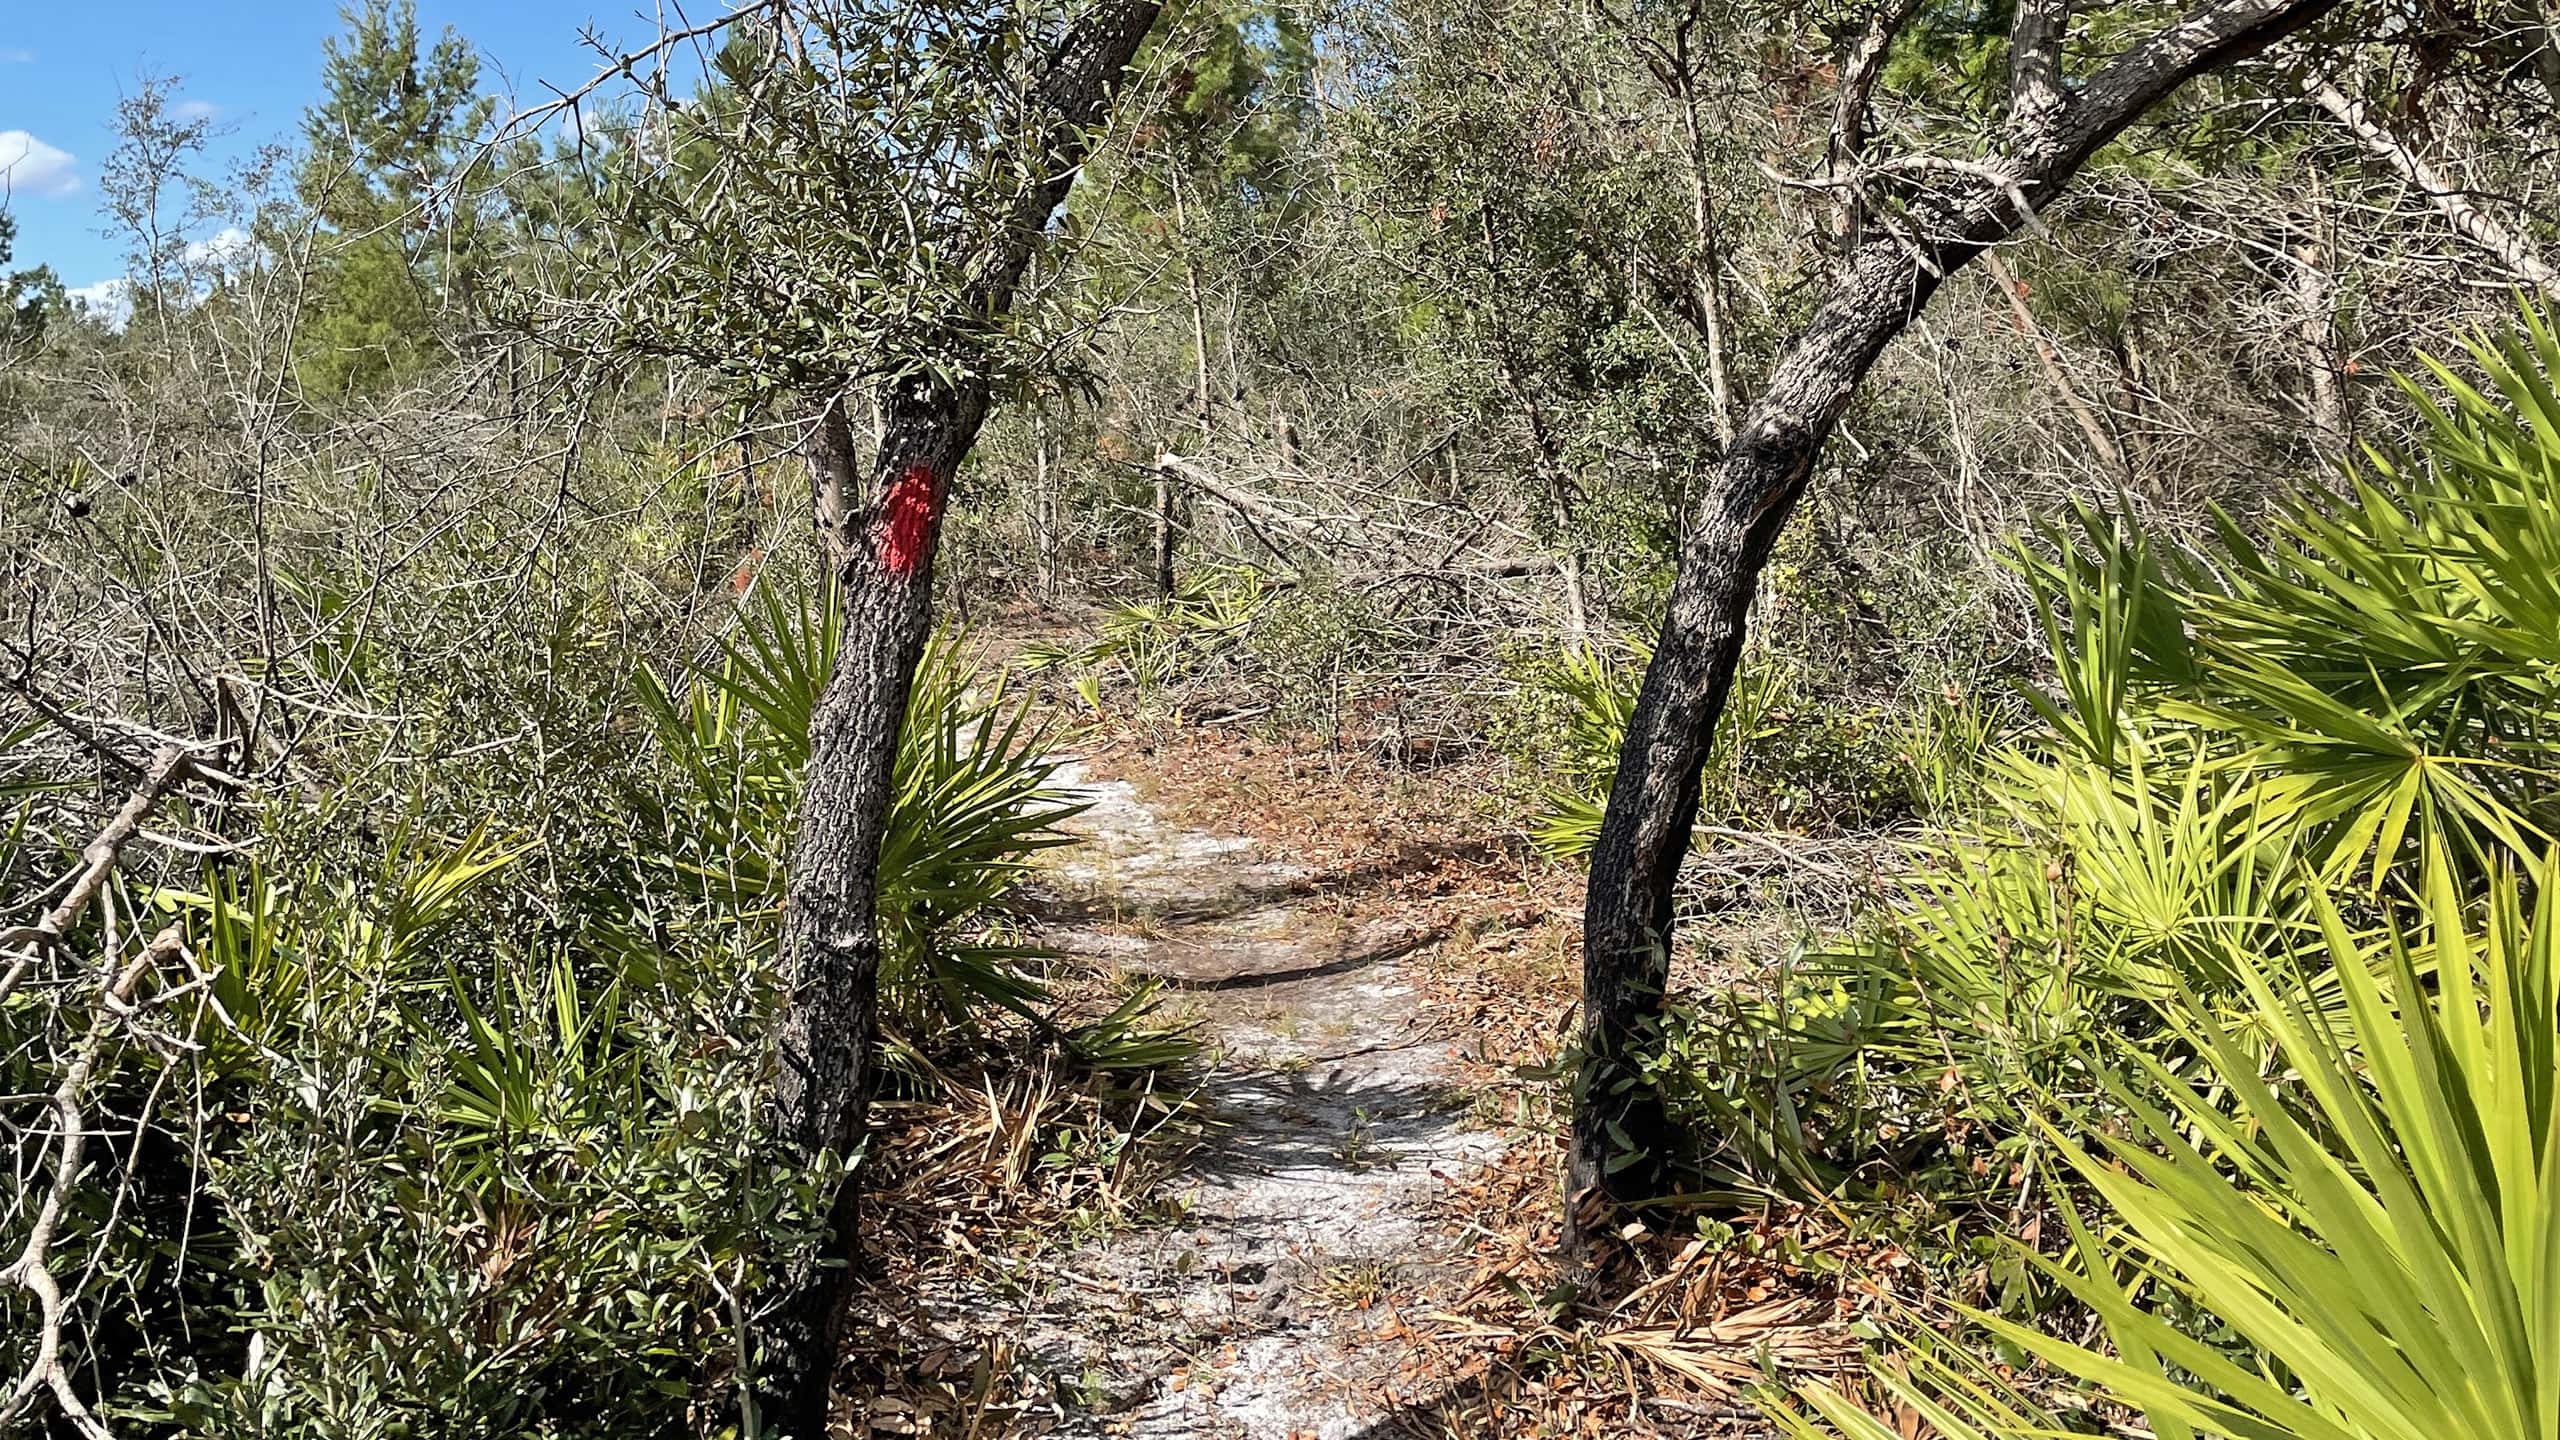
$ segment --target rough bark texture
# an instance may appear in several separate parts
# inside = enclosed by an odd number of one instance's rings
[[[788,990],[777,1028],[769,1130],[785,1164],[854,1155],[860,1142],[872,1077],[881,944],[876,912],[878,857],[912,677],[932,631],[932,566],[949,482],[978,435],[992,399],[984,382],[914,379],[892,386],[882,401],[880,443],[868,466],[861,464],[839,395],[820,399],[805,448],[819,538],[839,580],[845,635],[811,727],[811,756],[792,856],[780,951]],[[991,315],[1005,312],[1135,53],[1157,17],[1158,4],[1113,0],[1086,11],[1051,52],[1036,91],[1051,122],[1044,140],[1050,178],[1028,190],[1005,220],[1007,238],[986,270],[969,279]],[[759,1301],[754,1382],[761,1422],[777,1434],[812,1440],[825,1434],[838,1325],[857,1240],[857,1186],[848,1179],[834,1199],[824,1252],[801,1257]]]
[[[1920,7],[1920,0],[1891,0],[1872,11],[1859,37],[1841,57],[1832,122],[1826,148],[1825,179],[1834,185],[1827,238],[1833,248],[1846,254],[1865,238],[1863,193],[1854,180],[1867,155],[1873,91],[1880,80],[1894,38]]]
[[[2216,0],[2108,63],[2074,94],[2014,113],[1998,175],[1954,181],[1915,199],[1897,234],[1878,221],[1855,236],[1827,298],[1785,352],[1748,413],[1684,540],[1667,616],[1637,701],[1594,853],[1586,903],[1582,1058],[1568,1178],[1573,1243],[1586,1250],[1616,1207],[1638,1207],[1672,1188],[1665,1166],[1672,1138],[1659,1096],[1629,1063],[1648,1046],[1669,972],[1674,884],[1697,818],[1702,765],[1734,675],[1760,573],[1830,433],[1872,364],[1952,272],[2028,222],[2013,196],[2048,202],[2094,152],[2190,77],[2249,56],[2332,8],[2336,0]],[[2038,91],[2048,64],[2027,58],[2028,92]],[[2062,35],[2029,25],[2039,43],[2058,46]],[[1856,136],[1864,117],[1847,116],[1843,127]]]
[[[893,786],[895,759],[912,676],[931,632],[932,555],[939,528],[939,492],[973,440],[987,406],[984,391],[916,387],[893,397],[874,474],[875,494],[921,477],[927,488],[920,555],[892,546],[893,517],[880,513],[866,527],[867,542],[837,565],[844,616],[843,642],[811,727],[811,753],[792,858],[792,880],[781,937],[791,987],[777,1028],[771,1118],[773,1138],[794,1160],[855,1152],[870,1087],[880,949],[876,910],[877,857]],[[763,1332],[759,1361],[765,1418],[789,1435],[822,1434],[844,1270],[854,1251],[856,1186],[842,1186],[832,1214],[830,1255],[814,1256],[788,1283]],[[829,407],[813,430],[806,454],[812,474],[849,486],[856,461],[841,407]]]
[[[2070,22],[2070,0],[2019,0],[2014,7],[2008,57],[2010,118],[2013,128],[2042,123],[2068,102],[2062,82],[2062,50]]]

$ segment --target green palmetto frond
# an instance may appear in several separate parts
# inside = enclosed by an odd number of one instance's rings
[[[309,994],[310,964],[298,943],[288,899],[258,864],[239,874],[209,871],[203,895],[162,895],[162,903],[201,909],[195,944],[199,962],[210,975],[216,1022],[205,1035],[207,1070],[218,1078],[239,1073],[262,1061],[280,1034],[296,1022]]]
[[[2104,1360],[2013,1329],[2020,1344],[2143,1407],[2156,1423],[2216,1433],[2402,1440],[2448,1435],[2560,1434],[2560,1131],[2555,1131],[2560,873],[2545,862],[2530,923],[2512,879],[2493,886],[2486,930],[2475,935],[2441,856],[2427,880],[2426,916],[2435,944],[2437,993],[2430,996],[2407,944],[2390,945],[2380,977],[2365,969],[2333,911],[2324,911],[2328,968],[2344,980],[2345,1016],[2303,1003],[2286,960],[2249,967],[2246,975],[2282,1063],[2275,1080],[2262,1080],[2257,1050],[2210,1023],[2182,1020],[2230,1091],[2232,1110],[2186,1085],[2150,1084],[2167,1103],[2134,1105],[2140,1138],[2109,1139],[2105,1156],[2072,1150],[2075,1164],[2121,1220],[2133,1252],[2237,1331],[2278,1370],[2238,1362],[2139,1309],[2123,1291],[2082,1274],[2062,1277],[2110,1324],[2123,1359]]]
[[[1541,809],[1529,819],[1530,840],[1541,852],[1563,859],[1585,859],[1595,847],[1618,754],[1628,729],[1649,652],[1641,643],[1570,647],[1538,670],[1535,681],[1565,704],[1560,782],[1548,787]]]
[[[2560,708],[2560,415],[2551,376],[2560,356],[2548,318],[2527,309],[2513,335],[2472,342],[2471,360],[2491,383],[2476,388],[2440,364],[2441,402],[2409,386],[2428,422],[2426,443],[2415,459],[2370,452],[2344,497],[2308,486],[2285,501],[2261,538],[2221,515],[2210,546],[2165,555],[2129,514],[2082,510],[2075,537],[2055,536],[2055,560],[2022,551],[2019,564],[2042,603],[2063,702],[2034,697],[2061,741],[2115,764],[2125,731],[2160,722],[2192,730],[2222,763],[2261,778],[2260,812],[2288,822],[2334,877],[2361,873],[2374,891],[2428,834],[2440,835],[2475,869],[2511,862],[2549,842],[2555,825],[2552,723]]]
[[[2160,554],[2128,507],[2110,513],[2084,503],[2074,506],[2077,540],[2065,529],[2048,530],[2046,539],[2059,558],[2049,560],[2022,544],[2011,561],[2030,586],[2063,694],[2062,705],[2030,689],[2025,696],[2059,737],[2101,764],[2118,760],[2126,727],[2128,698],[2138,675],[2155,683],[2191,682],[2196,668],[2186,634],[2185,598],[2166,576]]]
[[[2438,848],[2423,881],[2423,938],[2395,935],[2376,954],[2324,899],[2316,902],[2319,937],[2267,956],[2233,956],[2256,1022],[2244,1033],[2189,993],[2161,1007],[2207,1068],[2203,1084],[2142,1056],[2107,1081],[2130,1129],[2088,1144],[2047,1132],[2108,1211],[2107,1239],[2071,1214],[2080,1266],[2035,1261],[2105,1322],[2114,1349],[2103,1353],[1991,1315],[1975,1317],[2000,1336],[2148,1418],[2152,1434],[2277,1440],[2427,1440],[2456,1435],[2536,1436],[2560,1433],[2560,1057],[2560,861],[2540,863],[2531,910],[2512,875],[2494,879],[2483,907],[2459,893],[2459,868]],[[1951,1436],[2049,1434],[1932,1384]],[[2144,1302],[2143,1286],[2174,1292],[2242,1344],[2209,1343]],[[1826,1391],[1807,1400],[1850,1437],[1876,1434],[1848,1401]],[[2343,1004],[2315,1002],[2305,980],[2333,977]]]
[[[335,986],[360,975],[405,987],[408,973],[467,912],[475,895],[527,853],[529,846],[500,838],[486,820],[457,839],[444,840],[405,820],[388,834],[381,876],[371,887],[289,883],[255,860],[237,871],[208,867],[201,892],[167,888],[154,891],[151,902],[164,912],[183,917],[213,1005],[204,1041],[211,1072],[227,1077],[265,1059],[328,993],[314,988],[315,977]]]
[[[1279,590],[1270,576],[1249,564],[1205,567],[1187,576],[1171,597],[1121,606],[1104,615],[1096,641],[1074,651],[1033,647],[1021,657],[1027,669],[1072,662],[1091,668],[1115,665],[1141,686],[1163,685],[1237,642]]]
[[[1987,773],[1985,793],[2015,829],[2006,837],[1953,839],[1899,881],[1899,900],[1872,935],[1806,956],[1798,973],[1848,994],[1883,985],[1908,997],[1868,1027],[1861,1041],[1935,1070],[1950,1036],[1981,1074],[2009,1087],[2045,1088],[2085,1069],[2084,1042],[2093,1031],[2150,1030],[2142,1007],[2188,988],[2226,1006],[2239,994],[2228,956],[2313,929],[2304,897],[2282,880],[2292,858],[2283,829],[2260,816],[2261,789],[2251,778],[2218,768],[2202,753],[2129,734],[2121,738],[2121,770],[2075,753],[2048,760],[2012,753]]]
[[[912,1021],[930,1015],[963,1026],[980,1003],[1028,1014],[1047,997],[1025,966],[1042,952],[997,939],[1006,899],[1039,851],[1068,842],[1056,827],[1083,808],[1059,792],[1049,736],[1024,702],[1006,696],[999,676],[984,686],[964,640],[945,635],[930,645],[912,683],[879,863],[879,914],[886,942],[883,985],[890,1015]],[[716,668],[680,685],[645,672],[636,679],[637,695],[663,746],[695,788],[700,824],[688,870],[746,913],[771,914],[781,903],[801,774],[810,757],[809,728],[842,638],[838,608],[825,595],[791,597],[769,588],[744,608]]]
[[[501,840],[487,819],[449,845],[405,822],[386,841],[395,868],[377,929],[371,935],[386,963],[396,963],[422,951],[440,931],[460,917],[474,892],[526,854],[529,846]]]
[[[842,640],[842,616],[831,590],[801,591],[788,596],[780,586],[767,585],[756,588],[752,607],[745,612],[726,646],[717,690],[722,698],[756,717],[786,763],[796,768],[809,759],[809,727],[829,678]]]
[[[1895,1416],[1890,1422],[1867,1405],[1825,1385],[1807,1386],[1785,1402],[1772,1404],[1768,1411],[1787,1440],[1911,1440],[1905,1420],[1917,1420],[1935,1440],[2019,1440],[2087,1434],[2026,1394],[1983,1360],[1948,1352],[1915,1337],[1908,1352],[1869,1370],[1869,1387]]]
[[[1565,704],[1560,782],[1547,788],[1541,808],[1527,823],[1529,839],[1541,852],[1561,859],[1582,860],[1594,849],[1621,751],[1653,651],[1642,641],[1620,641],[1612,644],[1570,647],[1539,667],[1533,681]],[[1702,820],[1713,820],[1734,806],[1746,757],[1756,742],[1766,739],[1790,685],[1790,673],[1771,651],[1756,648],[1748,652],[1734,678],[1707,773],[1702,778]]]
[[[1007,700],[999,683],[985,696],[974,695],[975,672],[958,640],[945,640],[930,649],[916,676],[880,864],[880,911],[892,952],[905,960],[889,977],[894,1000],[931,1001],[954,1023],[966,1024],[971,1000],[991,1002],[1025,1013],[1045,995],[1018,967],[1041,951],[985,943],[955,944],[941,938],[952,926],[997,910],[1040,851],[1073,842],[1058,827],[1086,807],[1061,795],[1054,781],[1060,762],[1047,754],[1047,738],[1025,705]]]
[[[547,1156],[636,1121],[648,1111],[640,1055],[624,1043],[621,984],[582,987],[569,951],[562,949],[547,967],[500,981],[485,1006],[459,974],[448,976],[447,993],[463,1024],[460,1043],[445,1041],[443,1028],[411,1015],[413,1026],[442,1051],[447,1079],[427,1110],[439,1124],[441,1142],[465,1161],[461,1174],[467,1183],[519,1182],[521,1173]]]
[[[2560,869],[2553,727],[2560,696],[2560,349],[2550,316],[2527,310],[2511,334],[2472,342],[2465,370],[2434,363],[2430,390],[2404,380],[2427,425],[2413,456],[2368,452],[2342,495],[2305,488],[2253,533],[2225,515],[2207,545],[2164,552],[2126,516],[2089,511],[2056,559],[2021,558],[2046,612],[2061,684],[2043,708],[2053,743],[2005,757],[1995,776],[2012,831],[1954,845],[1943,867],[1913,878],[1878,948],[1844,951],[1843,973],[1925,991],[1927,1023],[2067,1165],[2104,1215],[2086,1224],[2065,1199],[2077,1263],[2029,1257],[2106,1325],[2110,1346],[2095,1350],[1986,1314],[1979,1323],[2169,1439],[2382,1440],[2560,1431]],[[2051,1416],[1985,1399],[1919,1363],[1879,1382],[1897,1407],[1954,1440],[2057,1433]],[[1791,1412],[1794,1432],[1873,1439],[1902,1432],[1825,1391]],[[1907,1003],[1864,1043],[1900,1044]]]

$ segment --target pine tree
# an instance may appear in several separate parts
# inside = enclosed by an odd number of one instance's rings
[[[346,395],[389,384],[416,372],[436,350],[437,320],[474,313],[476,279],[484,261],[475,197],[464,175],[494,103],[477,93],[480,62],[469,44],[450,27],[429,47],[421,38],[413,0],[367,0],[342,12],[347,32],[325,43],[324,98],[305,114],[307,151],[296,178],[300,198],[339,240],[322,283],[302,365],[305,385],[318,393]]]

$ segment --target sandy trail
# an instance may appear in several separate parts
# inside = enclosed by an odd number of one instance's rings
[[[1176,1003],[1198,1020],[1212,1057],[1202,1094],[1220,1128],[1175,1185],[1184,1216],[1172,1226],[1126,1231],[1067,1255],[1057,1287],[1023,1314],[1025,1348],[1075,1383],[1076,1401],[1054,1434],[1248,1440],[1336,1440],[1379,1435],[1400,1348],[1379,1333],[1398,1310],[1451,1269],[1455,1242],[1431,1220],[1431,1203],[1448,1185],[1498,1155],[1500,1138],[1470,1124],[1452,1036],[1441,1032],[1406,966],[1433,935],[1349,913],[1306,871],[1262,854],[1255,842],[1167,825],[1129,784],[1075,767],[1060,777],[1091,805],[1072,827],[1088,839],[1046,870],[1051,945],[1167,979]]]

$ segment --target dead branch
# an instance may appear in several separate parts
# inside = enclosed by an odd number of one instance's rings
[[[173,924],[152,939],[127,965],[115,968],[112,954],[82,1041],[47,1100],[55,1118],[53,1175],[18,1257],[0,1272],[0,1284],[25,1290],[37,1300],[39,1325],[34,1357],[0,1408],[0,1425],[21,1416],[39,1395],[50,1393],[67,1421],[84,1437],[107,1437],[110,1433],[81,1400],[60,1358],[69,1301],[50,1266],[51,1249],[63,1211],[80,1176],[88,1131],[81,1099],[117,1028],[132,1017],[131,998],[146,974],[184,953],[182,931]],[[85,849],[62,899],[34,923],[0,933],[0,943],[18,950],[8,974],[0,977],[0,1001],[5,1001],[38,958],[60,946],[100,893],[128,843],[143,833],[142,822],[173,787],[209,771],[200,764],[200,748],[174,742],[161,748],[126,801]]]
[[[172,924],[153,938],[140,954],[105,981],[81,1045],[48,1100],[56,1121],[56,1147],[52,1178],[19,1257],[0,1271],[0,1282],[33,1294],[39,1307],[36,1353],[5,1403],[0,1403],[0,1426],[18,1419],[38,1394],[51,1392],[65,1419],[89,1440],[111,1440],[111,1434],[82,1401],[60,1359],[69,1302],[50,1267],[50,1251],[58,1224],[81,1172],[88,1127],[80,1099],[142,979],[161,964],[184,953],[180,928]],[[184,752],[155,764],[154,775],[173,774],[183,768]]]
[[[2560,270],[2545,262],[2525,240],[2477,205],[2471,191],[2455,184],[2423,156],[2415,145],[2374,114],[2370,107],[2315,76],[2301,80],[2302,92],[2345,126],[2371,152],[2421,192],[2458,234],[2499,261],[2511,274],[2541,290],[2548,297],[2560,299]]]
[[[36,714],[66,734],[113,769],[131,778],[140,779],[147,773],[141,764],[106,742],[91,723],[65,709],[42,692],[34,683],[31,659],[22,653],[18,664],[0,681]],[[0,987],[0,998],[5,996],[5,987]]]
[[[1250,532],[1277,555],[1280,549],[1260,527],[1267,525],[1322,556],[1352,584],[1373,586],[1414,579],[1514,578],[1555,572],[1561,562],[1554,556],[1481,556],[1463,559],[1452,553],[1424,561],[1411,561],[1371,536],[1333,537],[1319,521],[1283,508],[1266,498],[1226,483],[1220,476],[1196,459],[1164,452],[1155,459],[1156,470],[1173,475],[1236,514]],[[1357,551],[1368,557],[1363,563],[1343,564],[1340,557]]]
[[[38,957],[59,945],[88,908],[114,868],[124,846],[135,837],[142,822],[168,791],[197,773],[196,751],[172,744],[160,751],[122,807],[82,852],[82,863],[63,899],[32,924],[0,931],[0,946],[18,951],[8,971],[0,977],[0,1002],[5,1002]]]
[[[2086,399],[2082,397],[2064,369],[2057,346],[2039,324],[2026,303],[2024,287],[1995,250],[1986,250],[1981,259],[1987,273],[2008,304],[2018,332],[2029,341],[2047,378],[2062,399],[2095,452],[2112,468],[2129,473],[2125,456]]]
[[[493,155],[500,144],[536,130],[552,119],[575,110],[583,101],[616,78],[625,79],[657,93],[664,88],[663,73],[654,78],[643,77],[643,68],[654,65],[662,71],[669,56],[682,45],[712,36],[764,13],[788,14],[787,0],[765,0],[741,5],[711,21],[678,28],[664,28],[653,42],[618,56],[590,30],[585,37],[589,46],[607,61],[594,76],[574,90],[565,92],[554,90],[555,100],[513,116],[486,148]],[[797,45],[797,38],[786,26],[782,32]]]

